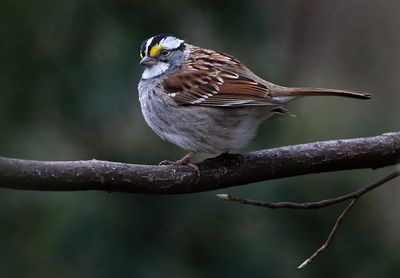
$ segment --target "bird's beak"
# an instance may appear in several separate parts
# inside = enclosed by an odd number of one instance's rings
[[[146,66],[152,66],[156,64],[156,60],[154,58],[147,56],[145,56],[140,62],[141,65]]]

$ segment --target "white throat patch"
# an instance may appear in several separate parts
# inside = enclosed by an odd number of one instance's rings
[[[142,75],[142,79],[149,79],[157,76],[162,74],[163,73],[169,68],[169,64],[162,62],[160,62],[155,65],[150,67],[146,67]]]

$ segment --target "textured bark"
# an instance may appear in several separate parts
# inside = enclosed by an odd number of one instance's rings
[[[139,165],[96,160],[78,161],[60,161],[56,162],[24,160],[0,157],[0,187],[27,190],[64,191],[91,190],[104,190],[110,192],[122,192],[156,194],[179,194],[206,191],[235,186],[261,181],[314,173],[365,168],[378,168],[396,164],[400,162],[400,132],[395,132],[373,137],[342,140],[335,140],[296,145],[258,151],[240,155],[226,155],[213,159],[209,159],[197,164],[201,173],[199,177],[192,168],[187,166],[165,166]]]

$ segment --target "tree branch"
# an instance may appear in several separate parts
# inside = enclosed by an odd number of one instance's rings
[[[328,237],[322,246],[319,248],[308,258],[304,262],[298,266],[298,269],[303,268],[309,264],[318,256],[329,247],[329,246],[337,232],[341,223],[346,216],[360,197],[393,179],[400,176],[400,170],[396,170],[390,174],[369,185],[362,188],[354,192],[334,198],[313,202],[300,203],[288,202],[271,202],[248,199],[239,198],[235,196],[227,194],[217,194],[218,197],[224,200],[237,202],[242,204],[263,207],[271,209],[280,209],[284,208],[293,209],[318,209],[337,204],[351,199],[351,201],[342,212],[337,219]]]
[[[400,161],[400,132],[395,132],[373,137],[342,140],[335,140],[283,147],[258,151],[240,155],[226,155],[213,159],[209,159],[197,164],[201,173],[200,178],[189,166],[164,166],[138,165],[96,160],[80,161],[62,161],[58,162],[23,160],[0,157],[0,187],[27,190],[65,191],[88,190],[104,190],[110,192],[121,192],[159,194],[179,194],[206,191],[247,184],[260,181],[314,173],[365,168],[378,168],[396,164]]]
[[[400,170],[397,170],[392,173],[371,184],[360,189],[354,192],[337,197],[314,202],[307,202],[303,203],[293,202],[272,202],[256,200],[240,198],[236,196],[228,194],[217,194],[217,198],[218,197],[224,200],[237,202],[242,204],[263,207],[271,209],[280,209],[284,208],[289,209],[318,209],[330,206],[352,199],[357,199],[368,192],[373,190],[391,180],[399,176],[400,176]]]

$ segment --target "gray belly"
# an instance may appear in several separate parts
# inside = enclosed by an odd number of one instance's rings
[[[157,134],[165,140],[170,142],[186,150],[200,152],[217,154],[225,152],[245,146],[254,136],[259,124],[270,116],[271,107],[248,107],[232,108],[230,107],[222,108],[199,106],[177,106],[165,93],[157,94],[153,89],[139,94],[142,112],[147,123],[153,130]]]

